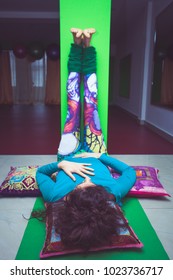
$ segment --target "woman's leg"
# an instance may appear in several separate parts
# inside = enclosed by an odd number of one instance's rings
[[[84,38],[84,43],[86,39],[86,42],[86,48],[84,48],[83,55],[83,63],[84,85],[84,149],[88,152],[98,152],[102,153],[107,152],[107,149],[105,144],[100,122],[98,111],[97,102],[98,86],[96,72],[96,51],[94,47],[90,46],[89,47],[90,41],[88,37]],[[84,31],[84,36],[85,36],[85,32]]]
[[[71,48],[68,63],[68,68],[69,74],[67,82],[67,101],[68,105],[67,110],[67,115],[65,124],[58,150],[58,154],[59,158],[62,156],[68,155],[74,153],[81,148],[80,139],[80,78],[82,58],[82,47],[80,43],[80,38],[81,37],[77,37],[77,44],[75,40],[77,32],[72,31],[74,38],[74,44],[71,45]],[[75,31],[77,30],[79,29],[75,29]]]
[[[84,99],[84,149],[88,152],[92,152],[90,151],[102,153],[108,152],[107,151],[101,127],[100,122],[97,105],[97,78],[95,73],[91,73],[93,74],[88,74],[84,76],[84,86],[85,90]]]
[[[58,150],[58,154],[61,155],[66,155],[70,154],[74,152],[79,148],[80,144],[80,94],[79,90],[80,84],[80,73],[74,72],[70,72],[70,73],[68,77],[67,86],[68,100],[67,115],[65,124]]]

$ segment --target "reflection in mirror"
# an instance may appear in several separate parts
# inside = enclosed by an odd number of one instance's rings
[[[120,60],[120,72],[119,89],[119,95],[122,97],[129,98],[130,96],[130,87],[131,69],[131,54],[128,55],[124,57]]]
[[[151,104],[159,106],[169,107],[167,108],[173,109],[173,19],[173,3],[171,3],[156,19],[155,47],[153,61],[153,78],[151,96]]]

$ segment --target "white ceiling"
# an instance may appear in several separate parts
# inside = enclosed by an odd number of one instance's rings
[[[6,48],[11,48],[17,43],[21,42],[27,44],[36,41],[40,41],[47,45],[54,42],[59,42],[59,0],[0,0],[0,43],[1,47]],[[123,30],[125,24],[130,24],[145,7],[149,0],[112,0],[111,27],[111,44],[115,44],[120,34]]]

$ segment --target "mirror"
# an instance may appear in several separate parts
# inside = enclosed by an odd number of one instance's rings
[[[151,95],[151,104],[158,106],[161,106],[173,109],[173,35],[172,37],[173,31],[173,2],[156,18],[155,45],[153,60],[153,77]]]

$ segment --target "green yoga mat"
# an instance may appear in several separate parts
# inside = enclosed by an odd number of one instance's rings
[[[92,253],[85,256],[81,254],[68,255],[54,258],[52,259],[65,260],[168,260],[169,258],[156,234],[145,213],[139,202],[137,198],[125,198],[123,205],[124,215],[128,220],[130,225],[133,229],[142,243],[144,244],[144,247],[140,249],[125,249]],[[40,259],[39,256],[44,243],[45,237],[45,224],[35,219],[31,219],[28,223],[21,243],[18,252],[16,256],[16,260],[36,260]],[[44,205],[43,201],[41,197],[36,199],[33,211],[34,210],[39,209],[43,209]]]

